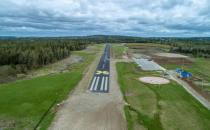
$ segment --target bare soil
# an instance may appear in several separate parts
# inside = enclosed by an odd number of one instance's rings
[[[194,62],[193,61],[191,58],[184,55],[173,53],[167,53],[162,49],[160,47],[146,46],[141,46],[137,45],[139,46],[131,46],[133,47],[129,48],[128,53],[130,56],[137,56],[137,55],[144,58],[150,58],[152,59],[159,64],[164,65],[164,64],[168,64],[185,65],[190,65]]]
[[[166,64],[170,64],[183,65],[190,65],[194,62],[190,59],[186,58],[173,58],[173,59],[168,57],[164,57],[158,56],[153,55],[152,58],[154,61],[162,65]]]
[[[189,84],[189,86],[199,93],[201,95],[210,102],[210,93],[209,92],[202,89],[202,87],[200,87],[192,82],[193,81],[186,79],[182,79]]]
[[[78,85],[74,91],[70,94],[68,99],[62,104],[58,111],[54,120],[49,129],[52,130],[127,130],[126,122],[123,110],[124,102],[117,81],[117,76],[116,72],[115,63],[111,59],[110,82],[110,93],[93,93],[88,90],[88,87],[91,80],[92,76],[99,61],[101,55],[98,55],[96,59],[88,68],[82,80]]]
[[[155,53],[156,56],[166,57],[171,58],[187,58],[189,57],[181,54],[173,53]]]

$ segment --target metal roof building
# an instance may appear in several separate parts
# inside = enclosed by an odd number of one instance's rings
[[[178,73],[181,78],[191,78],[192,76],[192,74],[184,70],[177,68],[176,71]]]

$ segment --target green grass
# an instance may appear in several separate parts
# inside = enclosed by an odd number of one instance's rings
[[[94,58],[94,54],[86,53],[83,51],[74,52],[74,53],[83,57],[84,61],[80,63],[75,64],[71,66],[69,72],[52,75],[44,76],[35,78],[28,80],[16,81],[16,82],[0,85],[0,128],[3,121],[4,126],[10,129],[21,130],[25,129],[29,130],[34,128],[39,121],[43,115],[48,109],[52,103],[56,101],[53,107],[44,119],[41,124],[40,129],[44,130],[48,127],[52,120],[55,114],[56,105],[55,104],[61,101],[66,98],[69,93],[78,83],[82,78],[85,69],[91,62]]]
[[[198,58],[194,58],[193,60],[195,61],[191,64],[193,65],[188,65],[180,66],[173,64],[167,64],[163,65],[165,68],[170,69],[183,68],[183,69],[188,71],[190,72],[197,77],[198,77],[207,81],[210,82],[210,59]]]
[[[138,69],[136,65],[131,63],[125,63],[121,62],[117,64],[117,70],[119,77],[118,79],[124,98],[130,105],[124,108],[129,130],[147,129],[150,130],[210,130],[210,111],[204,107],[195,99],[189,94],[179,85],[172,81],[170,84],[158,86],[159,85],[151,85],[142,83],[137,79],[142,76],[150,76],[152,75],[157,76],[161,75],[159,73],[142,71]]]
[[[125,45],[119,44],[112,44],[112,50],[114,58],[118,59],[122,59],[123,54],[127,51],[127,47],[123,46]]]

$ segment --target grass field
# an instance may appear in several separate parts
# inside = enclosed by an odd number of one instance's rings
[[[124,108],[129,130],[137,130],[141,129],[156,130],[210,130],[210,112],[205,108],[196,100],[181,87],[174,82],[171,82],[170,84],[158,86],[156,85],[152,85],[141,83],[137,78],[144,76],[149,76],[153,75],[156,76],[160,73],[148,72],[142,71],[138,69],[136,65],[131,63],[125,63],[121,62],[117,64],[118,78],[121,89],[125,99],[129,105]]]
[[[126,52],[127,49],[128,48],[121,44],[112,44],[112,53],[114,58],[118,59],[122,59],[123,54]]]
[[[91,62],[95,58],[95,53],[87,53],[83,51],[77,51],[79,52],[74,52],[74,54],[82,56],[84,60],[82,62],[74,64],[70,67],[68,72],[53,75],[49,75],[35,78],[28,80],[16,81],[16,82],[0,85],[0,128],[3,129],[14,130],[12,129],[19,130],[28,130],[33,129],[40,120],[45,112],[49,109],[52,104],[52,107],[49,112],[41,123],[39,128],[42,130],[46,130],[53,118],[55,113],[56,104],[66,98],[69,93],[78,83],[81,79],[83,75],[85,69]]]

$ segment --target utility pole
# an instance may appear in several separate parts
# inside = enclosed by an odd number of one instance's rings
[[[183,71],[184,69],[184,58],[182,58],[182,67],[181,67]]]

